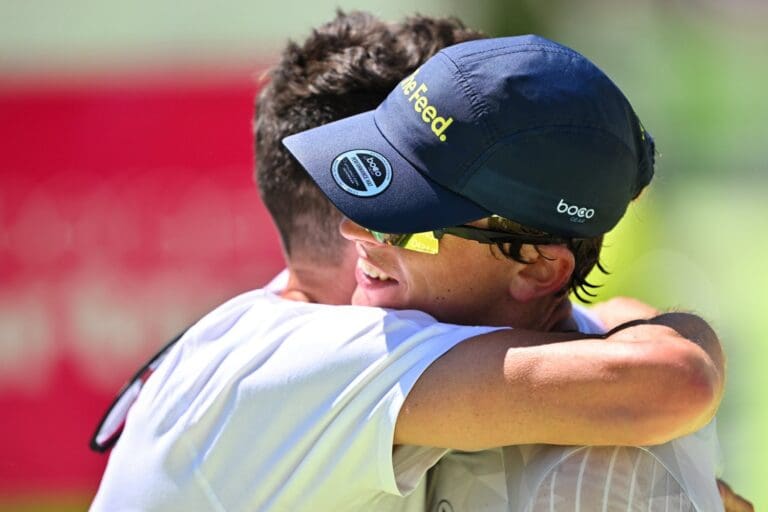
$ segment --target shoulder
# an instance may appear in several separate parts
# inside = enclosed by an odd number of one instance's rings
[[[453,343],[494,329],[440,323],[428,314],[413,310],[395,310],[371,307],[328,305],[287,300],[267,290],[259,289],[237,296],[216,308],[189,329],[182,341],[188,352],[215,341],[218,352],[234,349],[241,351],[248,345],[256,345],[260,350],[267,344],[296,352],[306,350],[314,354],[339,350],[346,353],[358,346],[357,351],[391,353],[420,345]]]

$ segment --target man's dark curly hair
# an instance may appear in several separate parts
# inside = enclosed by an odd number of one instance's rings
[[[399,82],[440,49],[453,44],[486,37],[479,32],[466,28],[457,18],[435,18],[416,16],[395,24],[388,24],[367,13],[338,11],[335,19],[314,30],[302,45],[291,41],[285,48],[278,63],[269,73],[269,80],[257,97],[255,125],[256,177],[262,199],[275,221],[287,258],[297,254],[309,254],[316,263],[334,264],[340,261],[344,241],[338,231],[341,215],[282,145],[280,140],[291,134],[376,108]]]

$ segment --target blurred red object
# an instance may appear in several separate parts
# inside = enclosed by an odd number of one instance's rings
[[[0,76],[0,411],[0,498],[44,492],[94,493],[107,458],[89,451],[88,440],[106,407],[136,368],[169,338],[217,304],[242,291],[261,286],[283,266],[277,236],[253,184],[252,115],[256,87],[252,72],[205,70],[81,79],[59,84],[53,79],[11,81]]]

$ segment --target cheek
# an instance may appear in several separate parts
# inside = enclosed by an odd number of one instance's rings
[[[441,302],[452,301],[456,301],[456,296],[470,288],[476,277],[473,271],[473,267],[459,260],[454,259],[448,263],[444,262],[434,262],[429,265],[422,274],[423,280],[420,287],[426,294],[430,295],[430,299]]]

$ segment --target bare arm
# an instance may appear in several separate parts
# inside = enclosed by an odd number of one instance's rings
[[[430,445],[469,450],[508,445],[533,443],[611,445],[636,445],[660,443],[698,429],[714,414],[722,394],[723,360],[718,339],[704,321],[694,315],[676,313],[659,316],[644,324],[620,330],[608,337],[575,339],[579,335],[545,333],[516,330],[499,331],[461,342],[424,372],[407,398],[398,418],[394,444]]]
[[[596,304],[591,307],[590,311],[597,316],[604,328],[608,331],[626,322],[637,319],[650,319],[660,314],[659,310],[634,298],[619,296]]]

